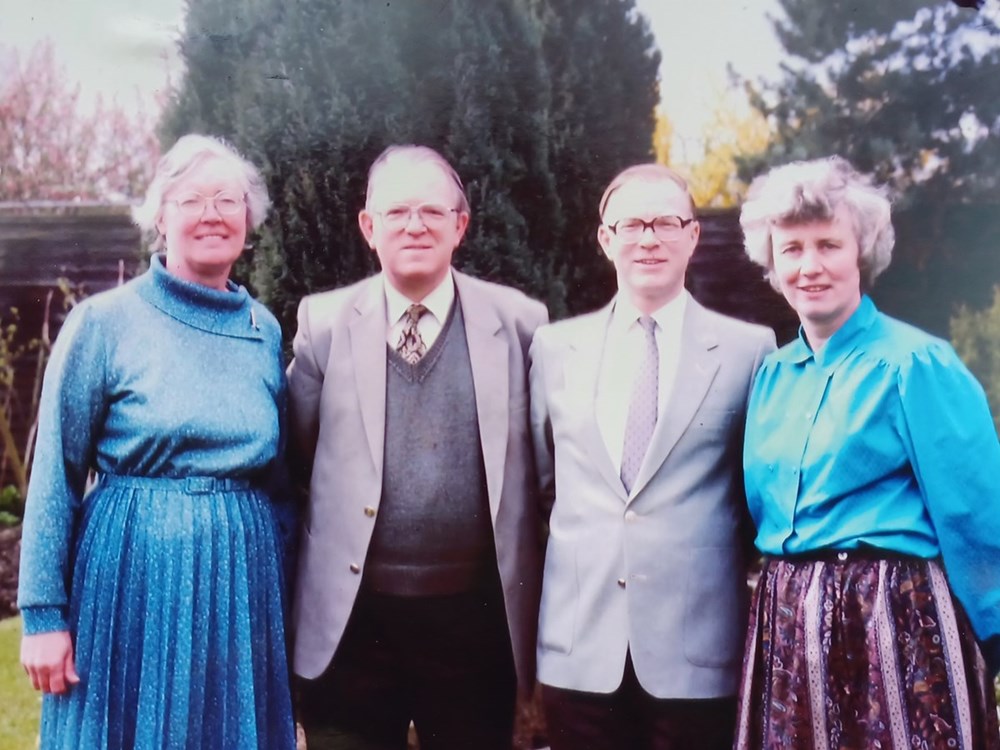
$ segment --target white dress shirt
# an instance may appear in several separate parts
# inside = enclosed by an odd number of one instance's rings
[[[452,273],[450,269],[444,280],[421,301],[428,311],[420,319],[417,325],[418,331],[427,349],[431,348],[440,333],[450,311],[456,295]],[[387,309],[387,342],[394,350],[399,342],[405,323],[404,317],[408,308],[415,303],[392,286],[384,276],[384,285]]]
[[[605,337],[596,398],[595,411],[599,429],[615,468],[620,473],[627,416],[634,381],[646,352],[645,335],[637,320],[644,315],[623,295],[619,294],[615,302]],[[659,357],[658,384],[658,429],[675,382],[679,363],[682,327],[689,293],[683,289],[679,295],[650,315],[656,323],[655,334]]]

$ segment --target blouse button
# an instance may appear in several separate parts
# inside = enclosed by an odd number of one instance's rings
[[[360,572],[360,567],[357,563],[352,563],[349,567],[350,571],[355,574],[359,574]]]
[[[626,586],[626,580],[623,578],[619,578],[617,581],[618,586],[621,588],[625,588]]]

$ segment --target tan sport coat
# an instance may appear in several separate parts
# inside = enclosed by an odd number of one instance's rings
[[[358,592],[382,492],[386,380],[386,307],[381,274],[348,287],[305,297],[300,305],[289,378],[292,462],[304,462],[311,471],[293,603],[294,671],[312,679],[324,672],[338,647]],[[527,688],[533,680],[541,558],[536,476],[530,439],[526,356],[534,330],[548,319],[544,306],[513,289],[479,280],[455,271],[456,303],[462,305],[473,377],[488,496],[514,661],[521,687]]]

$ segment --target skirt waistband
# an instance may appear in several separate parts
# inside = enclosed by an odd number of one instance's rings
[[[98,486],[121,487],[126,487],[180,491],[189,494],[205,494],[229,491],[244,491],[254,489],[255,483],[248,479],[224,478],[207,476],[167,477],[145,477],[104,473],[99,475]]]
[[[883,549],[875,547],[865,547],[849,549],[820,549],[802,553],[779,555],[764,555],[764,561],[790,562],[794,563],[799,562],[805,563],[814,562],[845,563],[864,561],[907,561],[926,562],[935,558],[925,558],[893,550]]]

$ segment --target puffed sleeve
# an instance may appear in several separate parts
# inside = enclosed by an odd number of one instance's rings
[[[936,530],[949,583],[968,614],[993,674],[1000,670],[1000,444],[983,389],[947,343],[938,341],[915,352],[906,365],[900,368],[898,384],[903,416],[901,431],[930,516]]]
[[[70,312],[57,338],[45,374],[40,402],[35,454],[28,490],[22,534],[18,599],[26,634],[68,629],[68,590],[71,577],[70,562],[75,517],[79,510],[95,452],[95,445],[106,411],[106,354],[101,327],[92,306],[85,302]]]

